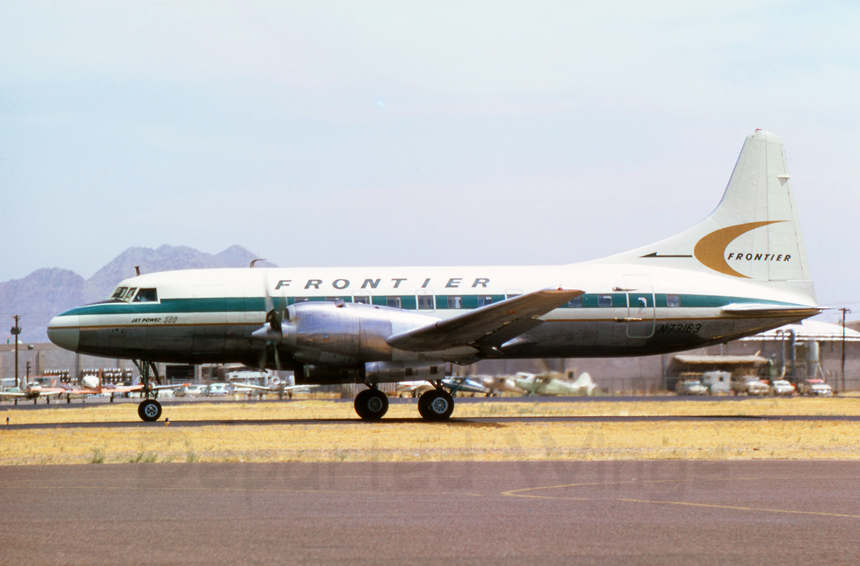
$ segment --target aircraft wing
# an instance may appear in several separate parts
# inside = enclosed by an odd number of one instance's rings
[[[143,384],[128,386],[103,387],[97,392],[101,394],[120,393],[125,393],[141,391],[143,390]],[[170,385],[158,385],[149,387],[152,390],[176,389],[191,385],[191,382],[187,383]]]
[[[242,383],[234,383],[232,384],[236,387],[246,388],[274,393],[291,391],[299,389],[306,389],[319,386],[314,384],[310,385],[296,385],[280,387],[282,386],[275,387],[271,386],[264,386]]]
[[[38,397],[47,397],[64,394],[67,391],[63,389],[38,389]],[[33,398],[33,393],[21,392],[15,392],[5,391],[0,393],[0,397],[28,397],[28,395]]]
[[[414,351],[425,351],[442,350],[458,346],[469,345],[479,348],[494,348],[542,323],[539,317],[585,293],[580,290],[546,289],[508,299],[467,312],[460,315],[389,337],[386,342],[393,347]]]
[[[0,397],[25,397],[27,393],[21,392],[0,392]]]

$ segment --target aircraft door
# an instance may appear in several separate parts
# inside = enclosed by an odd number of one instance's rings
[[[655,327],[655,299],[651,282],[649,277],[645,275],[625,275],[624,278],[628,301],[627,324],[627,337],[632,338],[648,338],[654,335]]]

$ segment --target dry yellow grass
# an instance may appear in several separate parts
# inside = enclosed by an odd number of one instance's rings
[[[143,462],[304,461],[580,460],[646,459],[860,459],[860,425],[845,421],[660,422],[564,423],[533,422],[496,424],[459,422],[427,423],[418,420],[415,405],[392,405],[388,417],[417,419],[406,423],[325,422],[325,419],[355,419],[351,404],[309,400],[289,403],[198,403],[165,407],[165,413],[172,421],[211,420],[272,420],[320,419],[321,423],[281,423],[194,427],[89,428],[41,430],[4,430],[0,436],[0,465]],[[742,402],[695,402],[491,403],[459,404],[456,417],[546,415],[568,416],[650,415],[657,416],[728,415],[855,415],[860,413],[860,399],[797,399],[746,400]],[[135,404],[93,406],[83,409],[8,410],[0,413],[14,423],[138,421]]]

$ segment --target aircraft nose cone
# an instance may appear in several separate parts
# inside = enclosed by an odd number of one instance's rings
[[[63,314],[55,317],[50,321],[47,330],[48,337],[53,343],[62,348],[76,352],[78,348],[80,335],[79,318],[78,314],[73,315]]]

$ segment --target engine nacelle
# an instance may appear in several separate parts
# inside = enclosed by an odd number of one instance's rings
[[[86,375],[80,378],[80,383],[83,388],[93,389],[97,389],[99,387],[100,383],[98,376],[92,375]]]
[[[296,385],[326,385],[352,383],[364,383],[364,367],[339,367],[312,365],[304,365],[301,371],[296,371],[294,377]]]
[[[437,318],[387,307],[355,303],[338,302],[312,302],[296,304],[288,307],[282,327],[282,343],[289,349],[296,360],[307,363],[348,366],[358,362],[391,360],[394,349],[385,342],[394,333],[399,333],[417,327],[435,323]]]

